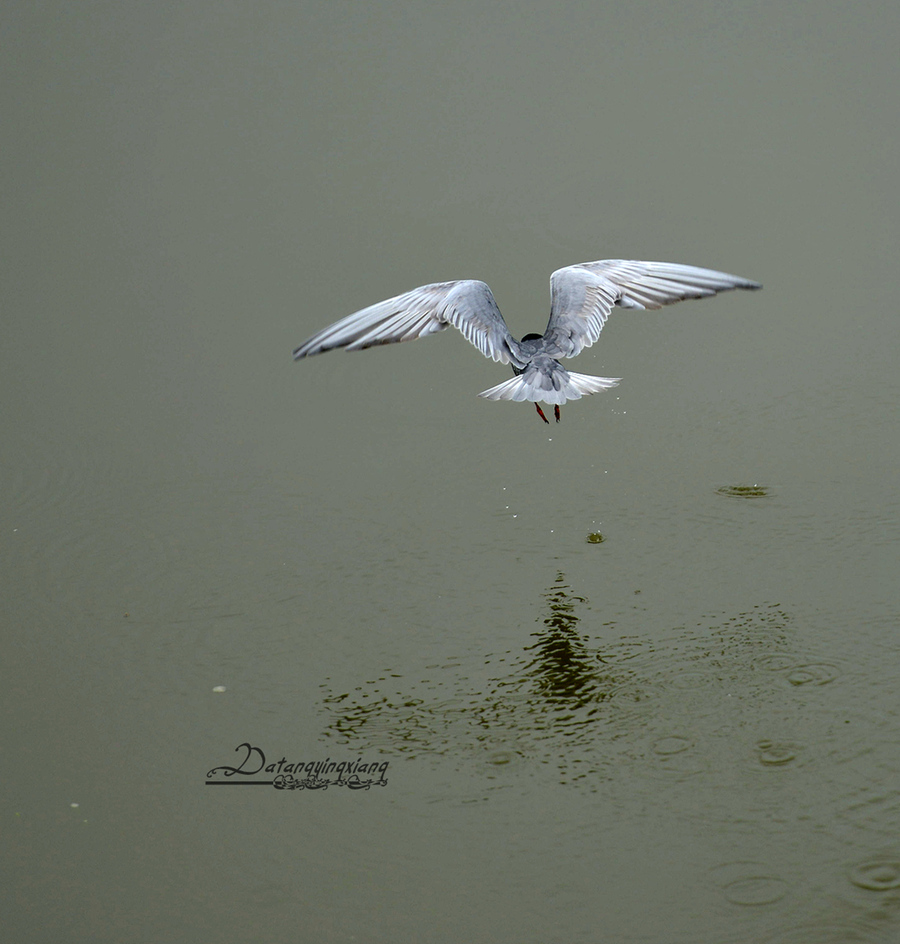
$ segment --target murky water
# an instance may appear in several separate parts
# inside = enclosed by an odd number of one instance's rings
[[[3,727],[2,912],[6,934],[23,941],[348,941],[895,942],[900,936],[900,522],[895,209],[899,13],[891,3],[787,9],[696,2],[681,5],[467,4],[46,5],[18,10],[7,23],[2,395]],[[543,426],[529,405],[485,402],[474,395],[508,376],[453,332],[414,344],[291,363],[290,350],[315,330],[356,309],[427,281],[485,278],[517,336],[545,326],[552,269],[604,256],[661,259],[711,266],[761,280],[766,288],[653,312],[617,312],[574,369],[624,378],[618,389],[564,406],[561,425]]]

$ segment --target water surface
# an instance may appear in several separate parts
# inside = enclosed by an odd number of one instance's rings
[[[892,4],[800,8],[636,3],[619,10],[536,2],[430,7],[393,2],[162,6],[97,2],[20,8],[7,25],[2,394],[3,724],[3,916],[17,940],[525,941],[720,942],[895,941],[900,931],[900,771],[897,355],[895,182],[898,13]],[[561,425],[543,426],[530,406],[482,401],[474,395],[508,376],[453,332],[417,343],[292,364],[289,351],[317,329],[358,308],[431,280],[486,279],[516,335],[544,328],[553,268],[611,256],[708,265],[762,281],[766,288],[654,312],[617,312],[575,370],[624,378],[616,390],[564,406]],[[247,742],[273,763],[388,763],[385,785],[285,790],[205,786],[210,769],[235,763]]]

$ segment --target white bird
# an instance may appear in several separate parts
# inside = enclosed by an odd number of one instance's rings
[[[551,314],[544,335],[528,334],[519,342],[510,333],[487,284],[473,279],[427,284],[359,311],[318,332],[293,351],[295,361],[336,348],[359,350],[378,345],[411,340],[439,332],[452,325],[486,356],[512,367],[515,377],[478,394],[492,400],[533,401],[543,422],[548,422],[539,403],[553,404],[556,421],[560,419],[559,405],[615,386],[620,379],[585,375],[566,370],[558,358],[572,358],[596,342],[613,307],[651,310],[686,299],[701,298],[734,289],[761,289],[760,283],[718,271],[680,264],[640,261],[604,260],[567,266],[551,275]]]

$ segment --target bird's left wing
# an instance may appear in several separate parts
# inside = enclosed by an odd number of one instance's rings
[[[460,280],[426,285],[368,307],[345,318],[320,331],[293,351],[295,361],[333,349],[359,350],[378,345],[407,341],[439,332],[452,325],[486,356],[500,363],[520,362],[517,356],[517,342],[512,338],[487,283],[475,280]]]
[[[549,345],[548,352],[557,356],[574,357],[584,348],[596,342],[613,307],[654,309],[686,299],[707,297],[726,290],[762,288],[759,283],[718,271],[681,264],[643,261],[603,260],[564,267],[551,275],[551,314],[545,337]]]

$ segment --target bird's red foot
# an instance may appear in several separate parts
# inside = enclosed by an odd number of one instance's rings
[[[560,422],[560,410],[559,405],[555,405],[554,408],[555,421],[558,423]]]
[[[538,403],[535,403],[536,410],[540,417],[545,423],[550,424],[543,412]]]

